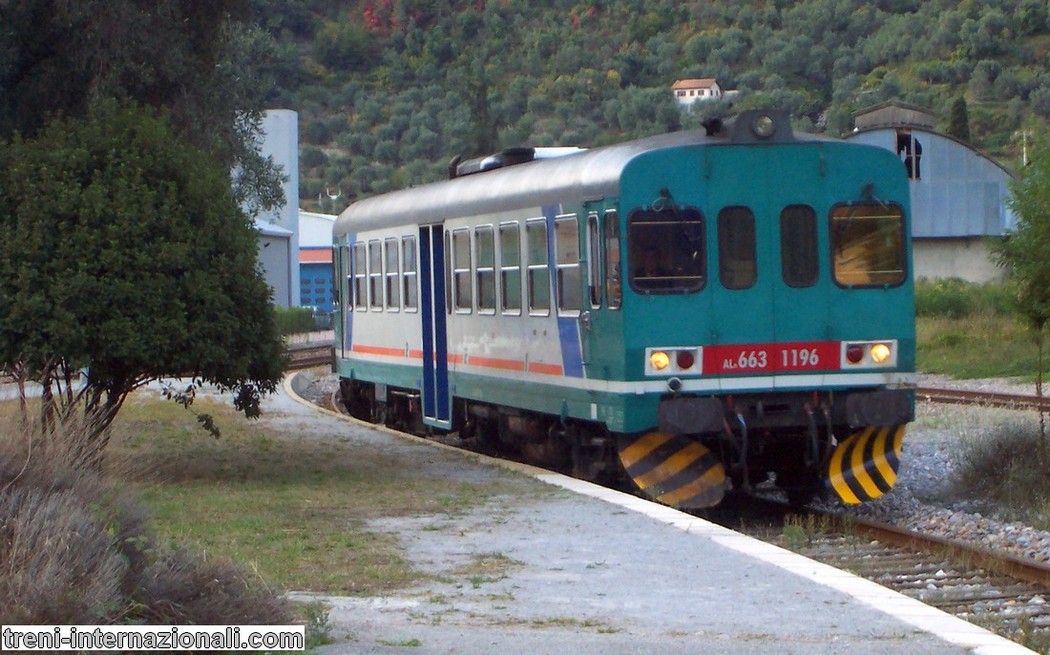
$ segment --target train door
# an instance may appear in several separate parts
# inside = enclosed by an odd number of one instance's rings
[[[718,366],[723,373],[766,373],[820,369],[821,360],[828,355],[821,344],[829,339],[825,290],[818,282],[819,264],[818,230],[820,225],[818,201],[824,202],[823,175],[820,146],[804,147],[749,146],[710,149],[710,193],[707,213],[713,227],[711,249],[715,261],[710,273],[717,292],[712,299],[717,328],[716,343],[731,346],[719,353]],[[778,342],[781,347],[765,347]]]
[[[420,307],[422,338],[422,367],[423,375],[421,387],[423,418],[425,424],[446,429],[451,427],[451,421],[445,299],[445,257],[442,225],[423,225],[419,229],[420,277]]]

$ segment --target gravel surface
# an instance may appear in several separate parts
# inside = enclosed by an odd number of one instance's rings
[[[916,422],[909,427],[904,440],[902,462],[897,484],[891,492],[876,501],[847,510],[852,513],[883,522],[997,550],[1005,550],[1017,556],[1050,563],[1050,532],[1035,529],[1018,522],[1004,519],[997,508],[978,499],[964,497],[954,489],[955,471],[960,444],[968,440],[985,438],[1003,425],[1013,425],[1037,429],[1038,415],[1033,411],[1003,410],[955,405],[934,404],[920,401],[916,409]],[[1012,393],[1034,394],[1034,386],[1016,384],[1006,380],[975,380],[955,381],[936,376],[922,376],[920,386]]]

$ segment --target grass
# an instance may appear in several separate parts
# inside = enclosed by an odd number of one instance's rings
[[[109,456],[111,473],[122,477],[139,490],[160,537],[201,549],[206,555],[232,559],[247,566],[279,588],[353,594],[377,594],[411,585],[422,576],[401,555],[395,537],[367,529],[370,518],[457,513],[473,508],[495,494],[508,492],[507,483],[463,483],[452,479],[400,474],[401,459],[379,447],[355,444],[337,434],[319,437],[280,433],[260,422],[247,422],[224,404],[198,398],[198,410],[212,413],[223,427],[220,440],[200,432],[192,415],[175,405],[144,394],[128,402],[118,419]]]
[[[991,284],[978,285],[949,280],[933,282],[921,281],[916,286],[917,368],[926,373],[942,374],[957,378],[1018,377],[1034,381],[1038,367],[1038,353],[1032,333],[1014,307],[1012,291],[1008,286]]]

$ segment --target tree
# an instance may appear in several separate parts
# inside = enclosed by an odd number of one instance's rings
[[[951,106],[947,134],[963,141],[970,141],[970,132],[967,105],[965,98],[960,96],[953,101]]]
[[[1020,176],[1012,185],[1012,196],[1008,203],[1017,216],[1017,226],[1003,241],[996,243],[996,255],[1000,265],[1008,268],[1010,277],[1015,282],[1019,307],[1034,332],[1039,352],[1037,379],[1037,394],[1043,398],[1043,359],[1046,327],[1050,317],[1050,260],[1046,255],[1047,244],[1050,244],[1050,145],[1045,134],[1033,144],[1030,164],[1021,170]],[[1044,412],[1040,411],[1040,431],[1043,441],[1042,464],[1049,464]]]
[[[281,69],[272,36],[247,24],[250,0],[216,0],[204,3],[193,0],[83,0],[76,2],[44,0],[29,2],[0,2],[0,138],[8,138],[15,132],[31,138],[56,115],[83,116],[97,102],[111,97],[165,109],[181,138],[226,163],[228,170],[236,170],[233,187],[251,209],[268,209],[283,204],[280,174],[271,160],[261,157],[257,148],[263,103],[276,92],[274,70]]]
[[[269,290],[257,265],[255,230],[230,187],[226,165],[179,138],[167,118],[150,109],[105,102],[90,110],[85,117],[53,120],[33,138],[15,137],[0,150],[0,367],[42,384],[41,424],[47,432],[61,422],[79,429],[70,458],[75,465],[97,465],[108,440],[108,428],[130,392],[154,380],[182,375],[237,391],[235,405],[249,417],[258,415],[260,394],[274,391],[283,371],[282,343],[276,327]]]

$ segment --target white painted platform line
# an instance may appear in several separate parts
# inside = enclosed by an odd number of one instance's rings
[[[1025,647],[952,615],[868,580],[784,549],[758,540],[672,508],[635,496],[525,464],[510,462],[475,453],[465,453],[459,449],[422,438],[388,429],[384,426],[365,423],[348,416],[320,408],[297,395],[291,386],[295,374],[285,378],[284,386],[286,393],[295,400],[320,412],[362,424],[404,439],[438,448],[457,452],[483,463],[523,473],[546,483],[636,512],[758,560],[766,562],[824,586],[837,590],[856,600],[951,643],[968,649],[977,655],[1038,655]]]
[[[771,544],[766,543],[666,506],[584,481],[554,473],[547,472],[536,476],[545,482],[634,511],[697,536],[701,536],[730,549],[758,560],[766,562],[824,586],[837,590],[865,604],[951,643],[970,649],[977,655],[1032,655],[1034,651],[943,611],[870,581]]]

